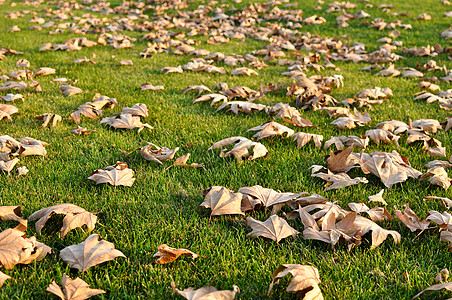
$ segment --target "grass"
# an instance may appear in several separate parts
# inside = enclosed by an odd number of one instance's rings
[[[399,221],[385,221],[382,226],[402,233],[402,243],[396,246],[391,238],[373,251],[367,241],[350,252],[342,245],[333,252],[328,245],[298,237],[284,240],[278,244],[261,238],[252,240],[245,236],[250,230],[242,217],[226,216],[213,218],[209,224],[209,213],[197,207],[202,201],[201,191],[213,185],[223,185],[235,191],[243,186],[259,185],[281,191],[319,193],[334,201],[340,201],[345,208],[348,202],[367,201],[367,197],[378,192],[384,185],[376,178],[368,175],[369,183],[323,193],[323,181],[310,176],[309,166],[322,163],[327,152],[309,145],[298,151],[293,141],[276,138],[262,141],[270,153],[266,159],[240,163],[219,157],[219,151],[206,151],[215,141],[232,136],[253,136],[245,130],[271,119],[263,113],[233,115],[215,111],[207,103],[191,104],[195,94],[181,94],[184,87],[201,83],[212,88],[217,82],[227,82],[229,86],[242,85],[257,89],[262,82],[290,84],[291,80],[279,74],[287,69],[272,62],[256,76],[247,78],[230,76],[231,67],[225,66],[226,75],[195,73],[161,75],[161,67],[185,64],[191,57],[162,54],[143,60],[139,55],[148,42],[141,39],[143,32],[123,32],[137,39],[133,48],[116,50],[108,46],[98,46],[71,52],[37,52],[45,42],[59,43],[81,35],[68,33],[49,35],[47,30],[29,31],[31,14],[14,21],[3,16],[9,11],[30,10],[42,15],[42,8],[55,5],[27,6],[20,2],[13,8],[7,0],[0,8],[0,46],[23,51],[23,55],[6,57],[0,63],[3,74],[16,70],[15,63],[18,58],[27,58],[34,69],[47,66],[57,69],[56,75],[39,78],[44,93],[24,92],[25,102],[15,104],[20,110],[12,123],[0,121],[0,132],[16,138],[30,136],[50,143],[47,157],[24,157],[20,163],[31,170],[25,177],[0,175],[1,205],[22,205],[26,216],[41,208],[69,201],[97,214],[99,219],[94,232],[112,243],[127,256],[92,268],[82,274],[70,269],[58,256],[59,250],[69,245],[80,243],[91,234],[79,229],[71,231],[63,241],[58,236],[58,219],[37,238],[55,251],[41,262],[16,267],[5,272],[12,277],[2,288],[1,299],[49,299],[46,288],[53,280],[60,282],[63,273],[80,277],[93,287],[106,290],[98,299],[176,299],[169,285],[174,280],[179,288],[212,285],[220,289],[231,289],[233,284],[240,286],[240,299],[289,299],[295,296],[284,291],[289,280],[284,279],[269,297],[266,293],[274,270],[282,263],[311,264],[319,269],[322,282],[321,288],[326,299],[408,299],[421,290],[434,283],[433,279],[440,270],[451,266],[452,256],[445,243],[440,242],[438,230],[429,230],[412,242],[415,235]],[[322,75],[342,74],[345,79],[345,87],[333,91],[332,95],[339,101],[365,88],[390,87],[395,96],[388,102],[371,109],[372,122],[365,127],[342,131],[335,128],[326,114],[310,111],[303,112],[317,127],[301,131],[323,134],[326,140],[335,135],[359,135],[383,120],[433,118],[442,121],[449,114],[436,105],[413,101],[413,94],[418,91],[416,79],[374,77],[360,69],[368,64],[336,63],[340,71],[325,70]],[[97,131],[86,137],[72,136],[69,131],[76,127],[68,118],[78,105],[91,100],[96,92],[116,98],[122,107],[144,102],[151,112],[146,121],[156,129],[141,132],[112,130],[100,125],[98,120],[83,118],[81,126]],[[385,1],[373,1],[374,8],[364,8],[366,3],[358,2],[352,13],[362,9],[376,17],[392,21],[398,18],[413,25],[414,30],[402,32],[399,38],[406,47],[440,44],[444,47],[452,45],[438,35],[450,25],[450,20],[441,15],[450,8],[437,1],[429,0],[417,3],[395,0],[393,11],[411,13],[408,17],[392,17],[376,7]],[[450,192],[411,179],[384,192],[391,212],[407,203],[423,219],[429,210],[444,211],[439,202],[421,200],[426,195],[449,197]],[[364,42],[369,52],[379,48],[375,40],[389,34],[389,30],[380,31],[360,25],[361,20],[351,20],[349,28],[336,28],[335,23],[336,13],[324,15],[328,23],[303,27],[300,31],[325,36],[344,36],[344,42]],[[123,153],[144,145],[146,141],[172,148],[181,146],[180,154],[191,153],[191,161],[205,163],[204,169],[172,168],[167,170],[144,160],[137,151],[128,156]],[[84,181],[91,171],[113,164],[118,160],[126,162],[136,173],[136,180],[132,188],[93,185]],[[162,243],[191,250],[203,256],[195,261],[183,258],[169,265],[153,265],[152,255]],[[365,152],[396,150],[409,158],[414,168],[424,171],[424,164],[433,159],[417,146],[407,146],[403,140],[400,147],[372,144]],[[220,45],[207,45],[205,37],[194,37],[203,42],[195,47],[242,55],[268,44],[250,39]],[[74,84],[85,92],[68,98],[62,96],[52,78],[65,77],[78,81]],[[48,112],[63,115],[64,122],[53,128],[43,129],[33,117]],[[258,103],[294,102],[282,90],[268,95]],[[396,65],[414,67],[432,58],[404,56]],[[315,1],[296,1],[306,17],[324,12],[313,9]],[[140,91],[139,85],[146,82],[165,85],[165,91]],[[451,153],[451,133],[440,131],[435,135]],[[95,65],[76,65],[71,62],[82,57],[93,58]],[[270,214],[268,210],[246,214],[264,221]],[[433,58],[441,65],[452,66],[445,53]],[[432,15],[432,21],[417,21],[413,18],[424,11]],[[118,66],[120,59],[132,59],[134,66]],[[289,224],[300,231],[303,227],[299,219]],[[119,112],[120,108],[103,111],[107,117]],[[11,33],[6,31],[17,24],[23,31]],[[451,296],[448,291],[423,296]],[[27,235],[35,235],[34,224],[30,224]],[[204,2],[196,1],[189,5],[193,9]],[[364,175],[359,171],[351,173],[352,177]],[[1,229],[7,228],[10,223],[0,223]],[[97,35],[87,34],[88,39],[95,40]],[[244,7],[249,0],[233,6]],[[439,84],[444,91],[448,86],[444,82]],[[71,12],[81,16],[85,10]],[[428,75],[442,75],[437,71]]]

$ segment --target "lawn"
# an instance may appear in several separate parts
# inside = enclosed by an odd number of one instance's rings
[[[324,158],[330,151],[309,144],[299,150],[291,138],[274,137],[261,140],[270,153],[266,158],[243,162],[219,156],[220,150],[208,150],[216,141],[233,136],[252,137],[248,129],[274,119],[262,111],[251,114],[218,112],[206,102],[192,104],[196,92],[182,93],[187,86],[202,84],[212,89],[217,83],[226,82],[230,87],[242,85],[259,91],[261,84],[277,83],[285,86],[280,90],[271,92],[255,102],[267,105],[283,102],[295,106],[295,99],[286,95],[286,89],[294,80],[280,74],[289,66],[278,65],[278,60],[266,61],[267,66],[251,77],[230,75],[234,68],[221,62],[214,64],[225,68],[226,74],[194,72],[163,74],[159,69],[186,64],[193,56],[159,52],[144,60],[140,55],[149,41],[142,38],[148,32],[132,31],[117,32],[136,39],[132,48],[120,49],[100,45],[75,51],[38,51],[44,43],[61,43],[71,38],[83,36],[96,41],[100,33],[71,33],[68,28],[57,34],[49,34],[55,27],[31,30],[33,14],[27,13],[17,19],[7,17],[9,12],[29,11],[57,24],[85,18],[87,13],[109,19],[101,28],[127,16],[75,9],[66,12],[69,19],[61,20],[45,14],[51,9],[56,9],[57,1],[32,5],[19,1],[2,1],[0,8],[0,47],[23,51],[21,55],[8,55],[0,61],[1,75],[17,70],[16,61],[22,57],[30,62],[32,71],[44,66],[56,69],[56,74],[37,78],[44,92],[14,91],[23,95],[25,100],[13,103],[19,110],[11,122],[0,120],[0,133],[17,139],[28,136],[49,143],[46,156],[23,156],[17,166],[25,166],[31,171],[24,176],[2,172],[0,176],[1,205],[22,205],[25,218],[38,209],[61,203],[72,203],[96,214],[99,220],[93,233],[79,228],[71,231],[63,240],[58,236],[62,218],[53,217],[40,235],[36,233],[33,222],[29,222],[27,236],[35,236],[54,251],[43,260],[1,271],[12,277],[1,288],[1,299],[57,299],[45,290],[52,281],[60,283],[64,272],[72,278],[80,277],[93,288],[106,290],[96,299],[180,299],[169,286],[173,280],[179,289],[212,285],[219,289],[231,289],[234,284],[240,288],[239,299],[292,299],[295,295],[285,291],[289,281],[286,277],[268,296],[272,273],[281,264],[309,264],[319,269],[322,294],[327,299],[408,299],[435,282],[434,277],[442,268],[451,268],[452,255],[446,243],[440,241],[438,228],[428,230],[418,237],[397,219],[381,222],[382,227],[397,231],[403,236],[399,245],[390,237],[377,249],[370,249],[370,235],[363,236],[363,243],[349,251],[344,243],[332,250],[330,245],[298,236],[285,239],[278,243],[264,238],[252,239],[246,236],[252,230],[241,215],[210,217],[210,210],[198,208],[203,201],[202,191],[212,186],[224,186],[234,191],[242,187],[258,185],[283,192],[320,194],[344,208],[351,202],[365,201],[385,187],[377,177],[363,174],[358,168],[349,172],[351,177],[365,176],[370,182],[324,192],[325,181],[311,177],[310,165],[325,165]],[[327,23],[302,26],[298,31],[324,37],[338,37],[345,43],[362,42],[369,53],[378,49],[377,39],[388,36],[390,29],[380,31],[365,25],[376,18],[412,24],[413,30],[399,29],[402,46],[392,52],[404,56],[395,63],[396,67],[416,67],[432,59],[451,70],[450,52],[433,57],[418,57],[402,53],[401,49],[438,44],[446,48],[452,44],[439,34],[450,27],[452,18],[443,15],[452,8],[437,0],[415,1],[353,1],[357,6],[346,11],[353,14],[362,9],[371,14],[371,18],[349,20],[350,27],[340,28],[336,26],[337,13],[325,13],[329,3],[320,4],[321,10],[315,10],[316,0],[294,1],[305,18],[316,14],[325,18]],[[379,77],[360,69],[371,64],[333,61],[340,70],[304,70],[308,76],[341,74],[344,78],[344,86],[333,90],[331,94],[339,102],[364,89],[378,87],[392,89],[393,95],[389,100],[368,109],[372,121],[362,127],[342,130],[330,124],[333,120],[324,111],[300,110],[303,117],[312,121],[314,128],[299,128],[285,124],[297,132],[322,134],[325,141],[334,136],[361,135],[385,120],[436,119],[442,123],[450,113],[434,103],[413,100],[418,88],[419,78]],[[144,102],[149,110],[149,117],[141,120],[155,127],[144,131],[112,129],[98,123],[100,119],[82,118],[80,126],[97,130],[86,136],[76,136],[69,132],[77,126],[70,117],[79,105],[92,100],[96,92],[116,99],[121,107],[103,110],[104,118],[120,112],[122,107]],[[385,190],[384,197],[390,214],[408,204],[423,221],[430,210],[445,211],[440,201],[422,199],[427,196],[450,197],[450,192],[427,182],[411,179]],[[82,242],[92,233],[98,234],[128,256],[93,267],[82,273],[71,268],[58,257],[60,249]],[[145,160],[136,149],[145,146],[147,142],[170,148],[181,147],[176,157],[191,152],[190,162],[203,163],[203,168],[171,167],[171,160],[161,166]],[[112,165],[119,161],[125,162],[136,172],[133,187],[101,185],[85,180],[92,171]],[[366,153],[395,150],[407,157],[414,168],[424,173],[426,163],[434,159],[419,144],[407,145],[403,136],[399,145],[369,143]],[[200,42],[195,48],[218,52],[243,55],[269,45],[269,41],[231,39],[229,43],[217,45],[206,44],[208,36],[199,35],[190,37]],[[160,244],[189,249],[200,255],[199,259],[181,258],[170,264],[156,265],[152,256]],[[71,84],[84,90],[79,94],[64,98],[53,79],[61,77],[70,78]],[[64,118],[57,126],[44,128],[34,117],[44,113],[56,113]],[[226,3],[225,13],[231,15],[252,3],[244,0],[240,3],[211,1],[209,5],[216,8]],[[451,131],[440,130],[433,136],[442,142],[450,157],[452,144]],[[271,208],[244,213],[263,222],[271,215]],[[165,86],[163,91],[140,91],[142,83]],[[422,297],[450,297],[452,292],[427,292]],[[192,0],[184,10],[190,11],[208,2]],[[304,227],[299,218],[287,222],[301,233]],[[150,9],[144,9],[149,21],[162,17]],[[97,64],[73,64],[79,58],[90,58]],[[393,4],[392,12],[386,12],[376,6],[384,3]],[[444,71],[424,72],[427,77],[444,77]],[[432,20],[414,20],[423,12],[431,14]],[[13,222],[0,222],[1,230],[14,226]],[[444,90],[451,88],[450,83],[442,81],[437,84]],[[288,60],[296,60],[293,51],[284,51]],[[132,60],[132,66],[119,65],[120,60]],[[164,13],[177,17],[178,10],[170,9]],[[278,215],[282,217],[292,210],[287,206]],[[15,24],[21,32],[8,32]],[[119,5],[121,1],[111,1],[110,8]],[[394,17],[393,12],[408,13]],[[263,20],[257,26],[269,26]]]

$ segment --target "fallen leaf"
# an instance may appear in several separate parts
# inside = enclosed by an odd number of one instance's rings
[[[279,279],[289,274],[293,276],[286,290],[287,291],[296,293],[297,297],[306,300],[322,300],[324,299],[320,289],[318,285],[321,283],[319,274],[318,269],[309,265],[289,264],[282,264],[274,271],[272,277],[272,281],[269,288],[268,294],[270,294],[273,288],[273,286],[279,282]]]
[[[69,85],[61,85],[59,88],[59,89],[63,94],[63,95],[68,97],[77,94],[84,92],[79,88]]]
[[[89,130],[80,126],[75,129],[71,130],[71,133],[77,135],[81,135],[85,136],[92,132],[93,132],[97,131],[93,129],[94,130]]]
[[[279,243],[279,241],[290,236],[294,236],[299,234],[299,232],[293,228],[283,219],[276,215],[272,215],[264,222],[256,220],[251,217],[246,217],[247,223],[250,227],[254,230],[247,235],[251,237],[255,238],[260,236],[271,239]]]
[[[368,197],[368,200],[371,202],[378,202],[384,205],[385,205],[389,204],[384,200],[382,196],[384,192],[384,189],[381,189],[380,192],[374,195]]]
[[[211,209],[210,217],[220,215],[236,215],[234,214],[244,215],[241,209],[242,195],[241,193],[234,193],[227,189],[223,187],[221,189],[208,194],[207,194],[205,200],[198,206]]]
[[[121,162],[117,162],[115,165],[109,166],[103,169],[99,169],[94,171],[90,174],[86,180],[92,180],[96,182],[96,184],[108,183],[113,186],[119,186],[121,185],[130,187],[134,182],[137,178],[133,178],[134,174],[134,171],[128,168],[126,163]]]
[[[146,123],[142,123],[139,116],[134,116],[131,114],[121,114],[121,115],[113,117],[108,117],[101,120],[100,124],[105,124],[118,129],[131,129],[138,128],[138,133],[142,131],[145,128],[152,129],[154,128],[150,125]]]
[[[65,215],[63,221],[63,225],[61,229],[61,236],[63,239],[70,230],[87,225],[88,231],[92,231],[94,228],[97,220],[97,216],[76,205],[68,203],[63,203],[41,209],[35,212],[28,217],[28,221],[33,221],[38,220],[35,225],[36,231],[39,235],[40,234],[48,219],[54,214],[61,214]]]
[[[56,284],[55,280],[47,287],[46,291],[54,294],[64,300],[82,300],[87,299],[93,296],[101,294],[106,293],[105,291],[97,289],[91,289],[87,283],[81,279],[77,278],[73,280],[65,274],[63,274],[62,279],[62,288]]]
[[[254,142],[246,138],[242,137],[230,137],[217,142],[207,150],[210,150],[230,146],[228,145],[234,144],[234,147],[230,150],[228,152],[224,153],[227,149],[222,149],[219,157],[227,157],[232,156],[240,161],[245,159],[252,160],[262,157],[266,157],[268,155],[268,151],[264,145],[258,142]]]
[[[45,114],[38,116],[34,117],[35,119],[44,121],[42,125],[43,128],[45,128],[50,122],[52,119],[52,127],[55,127],[57,123],[62,121],[62,117],[59,115],[51,113],[45,113]]]
[[[197,163],[193,163],[189,165],[188,166],[187,162],[190,156],[190,153],[188,153],[176,159],[173,165],[175,166],[188,167],[200,168],[204,167],[204,164],[202,162],[201,164]]]
[[[2,287],[4,283],[7,279],[11,279],[11,277],[7,275],[2,272],[0,272],[0,288]]]
[[[180,249],[172,248],[165,244],[163,244],[158,246],[158,252],[156,252],[153,256],[153,258],[157,258],[154,263],[161,264],[165,264],[170,263],[176,260],[179,256],[183,255],[191,257],[193,260],[199,257],[198,256],[197,254],[189,250],[181,248]]]
[[[182,290],[177,289],[174,282],[171,282],[171,286],[174,292],[175,293],[189,300],[201,300],[206,299],[204,300],[210,299],[215,300],[231,300],[235,299],[235,295],[240,292],[239,287],[233,284],[233,290],[218,290],[212,286],[203,287],[199,289],[195,290],[192,287]]]
[[[69,246],[61,250],[59,255],[62,260],[70,265],[71,268],[75,268],[82,272],[85,271],[91,267],[107,261],[113,260],[117,257],[127,257],[122,252],[114,248],[113,243],[104,240],[98,241],[99,235],[95,234],[92,234],[83,242],[79,244]]]
[[[275,122],[269,121],[260,125],[247,130],[248,131],[258,131],[254,136],[253,134],[253,138],[257,138],[257,140],[259,140],[268,137],[272,137],[278,135],[283,136],[283,138],[285,133],[288,138],[294,134],[294,130],[291,129],[285,126]]]
[[[28,224],[27,220],[22,219],[21,217],[22,213],[22,209],[21,206],[0,206],[0,219],[4,221],[16,221],[20,223],[16,228],[13,229],[23,232],[26,232]]]
[[[162,161],[165,161],[170,160],[174,158],[175,154],[179,149],[179,146],[174,149],[170,149],[166,147],[160,147],[152,143],[148,143],[148,145],[141,148],[140,152],[143,157],[144,158],[149,161],[153,161],[159,164],[159,165],[163,165]]]

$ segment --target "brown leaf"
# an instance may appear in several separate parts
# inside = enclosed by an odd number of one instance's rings
[[[86,180],[92,180],[96,182],[96,184],[107,183],[111,184],[113,186],[117,186],[121,185],[131,187],[135,180],[134,175],[134,171],[128,168],[126,163],[121,162],[117,162],[115,165],[106,167],[105,169],[99,169],[92,172]]]
[[[85,136],[92,132],[93,132],[97,131],[93,129],[94,130],[89,130],[85,128],[79,126],[78,128],[71,130],[71,133],[77,135],[81,135]]]
[[[68,97],[77,94],[84,92],[79,88],[69,85],[61,85],[59,88],[59,89],[63,94],[63,95]]]
[[[254,238],[255,238],[260,236],[271,239],[279,243],[279,241],[287,237],[292,236],[299,234],[299,232],[293,228],[283,219],[276,215],[272,215],[264,222],[256,220],[251,217],[246,218],[248,225],[254,230],[247,235]]]
[[[11,279],[11,277],[7,275],[2,272],[0,272],[0,287],[2,287],[4,283],[7,279]]]
[[[138,128],[138,133],[142,131],[144,128],[153,129],[153,127],[148,124],[144,123],[142,123],[139,116],[134,116],[131,114],[121,114],[121,115],[114,117],[105,118],[101,120],[100,124],[106,124],[112,127],[119,129],[131,129]]]
[[[452,282],[447,282],[449,283],[445,283],[437,284],[433,285],[423,290],[411,298],[412,299],[414,299],[418,297],[423,293],[426,291],[437,291],[445,289],[451,291],[452,291]]]
[[[245,159],[252,160],[263,157],[265,157],[268,155],[268,151],[264,145],[258,142],[254,142],[246,138],[242,137],[230,137],[217,142],[207,150],[210,150],[225,147],[234,144],[232,149],[225,153],[224,152],[228,149],[222,149],[219,157],[227,157],[232,156],[240,161]]]
[[[179,146],[174,149],[170,149],[166,147],[160,147],[152,143],[148,143],[148,145],[141,148],[140,151],[141,155],[148,161],[153,161],[159,164],[159,165],[163,165],[162,161],[165,161],[173,159],[176,153],[179,149]]]
[[[241,210],[242,193],[234,193],[227,189],[223,187],[221,189],[212,193],[208,194],[203,202],[198,206],[212,209],[211,210],[211,216],[236,214],[245,215]]]
[[[163,244],[158,246],[158,252],[153,255],[153,258],[157,258],[154,263],[161,264],[165,264],[170,263],[176,260],[180,255],[190,256],[193,260],[197,258],[198,256],[197,254],[189,250],[181,248],[180,249],[172,248],[165,244]]]
[[[62,117],[59,115],[51,113],[45,113],[45,114],[38,116],[34,117],[35,119],[44,121],[42,125],[43,128],[45,128],[50,122],[53,118],[52,125],[52,127],[55,127],[57,123],[62,121]]]
[[[233,284],[233,290],[218,290],[212,286],[203,287],[199,289],[195,290],[192,287],[182,290],[177,289],[174,282],[171,282],[171,286],[174,292],[175,293],[189,300],[201,300],[205,299],[226,300],[231,300],[235,299],[235,295],[240,292],[239,287]]]
[[[335,152],[330,151],[330,155],[327,161],[328,163],[328,169],[334,173],[338,173],[347,172],[358,164],[358,160],[353,156],[350,155],[353,151],[353,146],[351,146],[344,150],[339,150]]]
[[[308,265],[290,264],[282,264],[274,271],[272,277],[272,281],[268,293],[269,295],[274,285],[278,283],[279,279],[289,274],[293,276],[286,290],[287,291],[296,293],[298,298],[301,298],[305,300],[323,300],[323,296],[320,289],[318,285],[321,283],[318,270],[317,268]]]
[[[384,200],[382,196],[384,192],[384,189],[381,189],[380,192],[374,195],[369,196],[368,198],[370,202],[378,202],[384,205],[387,205],[387,202]]]
[[[300,132],[298,132],[293,135],[294,139],[294,141],[297,141],[298,148],[300,149],[304,146],[310,141],[312,140],[317,148],[320,147],[321,147],[323,139],[323,135],[312,134]]]
[[[294,132],[293,130],[285,126],[275,122],[269,121],[260,125],[247,130],[248,131],[258,131],[254,136],[253,134],[253,138],[257,138],[257,140],[259,140],[268,137],[272,137],[277,135],[285,137],[284,136],[285,133],[287,137],[293,136]]]
[[[79,244],[69,246],[61,250],[59,255],[62,260],[70,265],[71,268],[75,268],[82,272],[85,271],[91,267],[101,263],[115,259],[117,257],[127,257],[122,252],[114,248],[114,244],[104,240],[98,241],[99,235],[95,234],[92,234],[83,242]]]
[[[25,232],[27,229],[28,222],[20,217],[22,214],[22,210],[21,206],[1,206],[0,209],[0,219],[4,221],[10,221],[10,220],[19,222],[20,223],[15,229],[19,231]]]
[[[301,194],[287,193],[278,193],[272,189],[264,188],[258,185],[250,187],[242,187],[237,191],[240,193],[255,198],[254,202],[255,204],[254,206],[258,204],[268,207],[277,204],[285,203],[298,197]]]
[[[59,204],[49,207],[41,209],[35,212],[28,217],[28,221],[33,221],[38,220],[35,225],[36,230],[39,235],[42,229],[45,225],[48,219],[54,214],[64,214],[65,216],[63,220],[63,226],[61,230],[61,236],[63,239],[70,230],[87,225],[88,231],[92,231],[94,228],[97,220],[97,216],[76,205],[67,203],[62,203],[64,204]]]
[[[406,205],[405,203],[405,212],[403,213],[400,211],[396,209],[395,212],[396,217],[401,221],[413,232],[417,230],[421,231],[420,235],[424,230],[428,229],[429,224],[430,226],[430,221],[428,220],[421,221],[416,215],[410,208],[407,203]]]
[[[7,229],[0,233],[0,264],[7,269],[12,269],[17,264],[28,264],[36,260],[39,261],[43,259],[51,250],[49,247],[36,241],[34,237],[29,239],[24,237],[24,233],[14,229]]]
[[[63,274],[62,281],[62,288],[56,284],[55,280],[47,287],[46,291],[54,294],[64,300],[82,300],[87,299],[95,295],[106,293],[105,291],[97,289],[91,289],[87,283],[81,279],[77,278],[73,280],[65,274]]]
[[[175,160],[174,165],[175,166],[189,167],[200,168],[204,167],[204,165],[202,162],[201,164],[197,163],[193,163],[189,165],[188,166],[187,162],[190,156],[190,153],[188,153],[180,157]]]

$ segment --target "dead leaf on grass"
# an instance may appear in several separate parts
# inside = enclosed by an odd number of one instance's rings
[[[158,248],[158,252],[156,252],[153,256],[153,258],[156,258],[155,263],[158,264],[167,264],[172,262],[182,255],[188,256],[192,258],[193,260],[199,257],[198,256],[197,254],[189,250],[181,248],[180,249],[172,248],[165,244],[163,244],[156,247]]]

